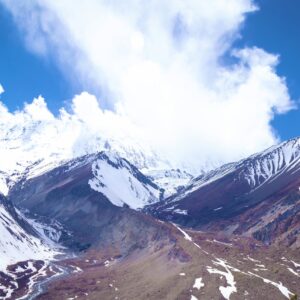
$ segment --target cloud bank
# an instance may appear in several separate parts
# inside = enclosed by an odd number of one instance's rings
[[[136,0],[120,1],[92,0],[88,1],[70,0],[53,1],[47,0],[35,0],[27,2],[0,0],[3,5],[10,11],[23,34],[27,48],[39,55],[54,58],[66,76],[91,84],[99,89],[101,96],[98,100],[102,106],[110,108],[113,122],[107,126],[116,127],[113,123],[117,120],[122,120],[132,128],[137,128],[143,137],[158,153],[162,153],[174,162],[191,164],[200,168],[207,165],[233,161],[263,149],[277,142],[278,138],[270,124],[275,115],[289,111],[293,106],[284,78],[279,77],[276,73],[276,67],[279,61],[279,57],[258,48],[233,49],[233,44],[239,36],[241,28],[248,13],[253,13],[257,8],[251,0],[213,0],[207,1],[189,0],[185,1],[177,0]],[[93,115],[94,107],[87,102],[77,108],[76,115],[81,117],[92,128],[100,132],[103,116]],[[134,132],[122,126],[121,131]]]
[[[140,168],[148,167],[156,167],[158,163],[165,163],[156,159],[154,153],[145,145],[140,143],[142,137],[136,127],[127,119],[107,110],[103,110],[94,96],[85,92],[75,96],[68,110],[61,109],[56,117],[50,112],[44,99],[40,96],[31,103],[25,103],[24,108],[13,113],[8,111],[4,104],[0,102],[0,182],[2,172],[13,174],[12,178],[25,171],[26,168],[35,164],[33,175],[42,173],[44,169],[58,165],[62,161],[104,150],[112,149],[120,155],[126,158]]]

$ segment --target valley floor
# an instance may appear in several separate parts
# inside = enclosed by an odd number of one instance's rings
[[[0,289],[2,299],[33,299],[20,296],[38,291],[33,288],[33,283],[47,280],[45,276],[57,276],[57,279],[48,281],[34,298],[46,300],[79,299],[115,299],[131,300],[136,299],[183,299],[208,299],[256,299],[293,299],[294,295],[300,295],[300,253],[289,249],[281,249],[274,246],[267,247],[253,239],[234,237],[229,240],[217,235],[182,229],[173,224],[165,223],[171,232],[170,242],[156,242],[144,249],[136,249],[127,256],[123,258],[116,249],[90,250],[76,257],[63,260],[51,265],[46,265],[36,262],[29,262],[10,269],[11,284],[7,285],[5,274],[1,274]],[[2,294],[6,283],[6,297]],[[36,271],[31,268],[30,272],[24,271],[30,267],[34,267]],[[18,285],[19,289],[13,288]]]

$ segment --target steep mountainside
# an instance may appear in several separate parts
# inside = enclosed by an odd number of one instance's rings
[[[300,182],[300,139],[293,139],[273,147],[239,162],[225,165],[193,180],[191,184],[176,195],[172,196],[162,203],[154,204],[146,209],[153,214],[161,218],[178,222],[185,225],[208,230],[222,229],[224,232],[251,235],[268,243],[278,239],[299,248],[299,234],[300,227],[299,212],[300,194],[299,190]]]
[[[92,156],[91,167],[93,176],[88,183],[92,189],[105,195],[114,205],[122,207],[125,204],[132,208],[136,209],[144,207],[147,204],[159,201],[161,194],[160,188],[148,178],[141,173],[137,168],[124,159],[114,155],[103,152],[96,156]]]
[[[8,265],[14,264],[20,261],[23,261],[31,259],[42,260],[52,259],[56,252],[53,248],[53,243],[47,243],[48,240],[42,239],[35,227],[34,227],[22,216],[16,211],[11,202],[4,198],[6,197],[0,195],[0,258],[0,271],[4,271]]]
[[[85,156],[71,161],[53,170],[31,179],[22,181],[13,186],[9,194],[9,199],[20,207],[49,220],[55,220],[62,224],[65,230],[70,233],[61,236],[60,242],[74,249],[83,249],[88,248],[92,245],[109,244],[113,238],[108,236],[117,229],[116,223],[121,223],[126,219],[135,219],[137,214],[128,208],[141,208],[145,205],[160,200],[161,191],[149,178],[145,176],[126,160],[115,155],[102,152],[98,154]],[[138,233],[140,229],[137,225],[136,229]]]
[[[12,203],[35,220],[28,219],[22,227],[28,233],[31,229],[36,238],[41,236],[41,232],[66,247],[65,252],[73,255],[54,262],[46,262],[36,254],[36,261],[28,260],[8,267],[5,273],[0,271],[0,298],[11,299],[34,295],[34,299],[176,299],[184,300],[209,299],[289,299],[300,292],[297,282],[300,277],[299,235],[300,185],[298,168],[299,140],[292,140],[239,162],[229,164],[196,178],[187,187],[175,188],[178,194],[162,200],[163,190],[152,181],[160,180],[162,186],[167,178],[190,181],[190,175],[177,169],[163,174],[153,168],[146,176],[127,160],[119,157],[114,151],[86,155],[66,162],[57,167],[36,176],[23,177],[12,185],[8,193],[9,205],[19,217],[24,215],[13,209]],[[181,228],[177,223],[194,228],[194,230]],[[154,216],[143,214],[142,208]]]
[[[90,155],[75,159],[39,176],[30,179],[24,178],[13,186],[8,195],[10,206],[14,203],[29,216],[35,220],[28,220],[27,224],[37,236],[45,235],[65,246],[65,255],[69,253],[76,254],[80,257],[87,251],[112,253],[116,260],[127,256],[131,253],[149,247],[162,247],[167,244],[170,252],[175,245],[169,233],[169,229],[153,218],[131,209],[130,207],[137,209],[152,202],[159,201],[162,192],[152,181],[126,160],[121,158],[114,154],[102,152],[98,154]],[[39,294],[42,290],[37,282],[51,280],[74,272],[79,273],[81,269],[71,265],[62,266],[52,261],[53,255],[45,262],[44,257],[34,252],[35,248],[26,256],[26,243],[33,243],[39,251],[43,251],[43,245],[30,236],[25,240],[26,236],[21,235],[19,251],[24,251],[24,257],[19,252],[19,257],[6,263],[10,265],[4,272],[0,272],[0,298],[7,299],[14,299],[22,296]],[[3,243],[3,252],[11,249]],[[12,241],[5,236],[4,241]],[[54,228],[58,228],[57,232]]]

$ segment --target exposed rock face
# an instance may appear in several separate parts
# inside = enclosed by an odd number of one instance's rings
[[[118,298],[137,299],[191,299],[195,298],[256,299],[258,295],[266,299],[288,298],[299,292],[297,281],[300,275],[299,253],[300,169],[298,140],[293,140],[242,161],[226,165],[199,177],[164,201],[161,197],[162,191],[153,181],[154,177],[147,177],[126,160],[110,153],[91,154],[72,160],[40,175],[31,178],[25,177],[13,185],[8,194],[9,200],[1,199],[3,208],[24,232],[24,245],[31,229],[30,241],[41,241],[35,222],[22,218],[23,209],[38,221],[44,221],[44,229],[53,240],[60,242],[77,256],[57,262],[42,260],[31,261],[29,256],[27,261],[12,265],[5,272],[0,273],[0,297],[10,294],[14,297],[36,292],[31,283],[62,273],[64,277],[49,283],[48,290],[39,295],[39,299],[87,298],[92,299],[114,299]],[[180,174],[176,171],[168,175],[180,181],[189,174]],[[200,230],[184,229],[177,223]],[[150,203],[145,210],[148,215],[139,209]],[[178,223],[160,221],[152,216]],[[60,232],[50,231],[54,224]],[[26,281],[21,281],[25,273]],[[15,210],[14,205],[22,210]]]
[[[152,218],[129,208],[132,203],[127,201],[128,194],[137,201],[144,201],[138,198],[148,196],[147,200],[159,201],[160,189],[128,162],[122,159],[114,157],[109,157],[103,153],[96,155],[84,157],[79,161],[75,160],[42,175],[16,184],[12,189],[9,195],[10,199],[17,205],[28,210],[33,214],[41,216],[45,219],[58,221],[64,227],[64,234],[61,235],[60,242],[74,250],[83,250],[93,247],[117,247],[123,255],[132,248],[145,248],[152,239],[159,239],[164,235],[164,231],[159,231],[157,221],[153,222]],[[110,187],[110,181],[105,178],[113,172],[121,174],[120,179],[128,184],[122,188],[127,194],[122,198],[122,194],[118,190],[118,182],[114,182]],[[95,161],[98,168],[93,168]],[[101,169],[105,165],[105,172]],[[95,181],[91,186],[91,180]]]
[[[206,230],[222,230],[228,233],[235,233],[254,236],[254,237],[267,243],[278,241],[295,247],[299,246],[299,236],[300,224],[299,220],[300,152],[300,139],[293,139],[236,163],[228,164],[197,178],[188,186],[176,195],[170,197],[164,202],[151,205],[144,210],[160,218],[177,222],[183,225]]]

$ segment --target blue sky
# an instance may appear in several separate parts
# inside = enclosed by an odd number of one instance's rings
[[[24,101],[30,102],[35,97],[41,94],[46,98],[49,108],[56,113],[59,108],[76,94],[84,90],[90,91],[88,86],[68,80],[61,72],[52,59],[40,57],[26,50],[21,35],[8,12],[0,4],[0,37],[1,43],[0,54],[0,82],[6,91],[1,97],[3,101],[12,110],[22,107]],[[296,0],[265,0],[257,2],[260,7],[259,11],[249,15],[242,31],[241,39],[236,42],[236,46],[258,46],[271,53],[280,54],[280,63],[277,69],[280,76],[285,76],[291,97],[295,100],[300,99],[300,63],[298,57],[300,50],[300,19],[298,15],[300,8],[300,2]],[[300,130],[298,121],[300,117],[300,110],[294,110],[285,115],[277,116],[272,124],[283,140],[300,135]]]
[[[300,20],[299,16],[300,8],[300,2],[296,0],[265,0],[261,1],[257,1],[261,10],[249,16],[242,32],[242,39],[236,44],[251,46],[255,45],[264,49],[269,52],[273,53],[280,54],[280,63],[277,68],[277,73],[286,78],[287,83],[292,99],[299,101],[300,95],[300,62],[299,58],[300,48]],[[300,135],[300,128],[299,124],[300,116],[300,109],[289,112],[288,114],[277,116],[273,122],[273,125],[283,139],[287,139]]]
[[[64,78],[54,63],[50,60],[46,60],[33,54],[26,50],[20,33],[14,23],[10,14],[0,5],[0,38],[1,42],[0,59],[0,82],[3,86],[6,92],[1,96],[4,103],[12,110],[22,108],[24,102],[31,102],[33,98],[41,94],[47,99],[50,109],[55,111],[61,106],[61,102],[73,96],[74,88]]]

